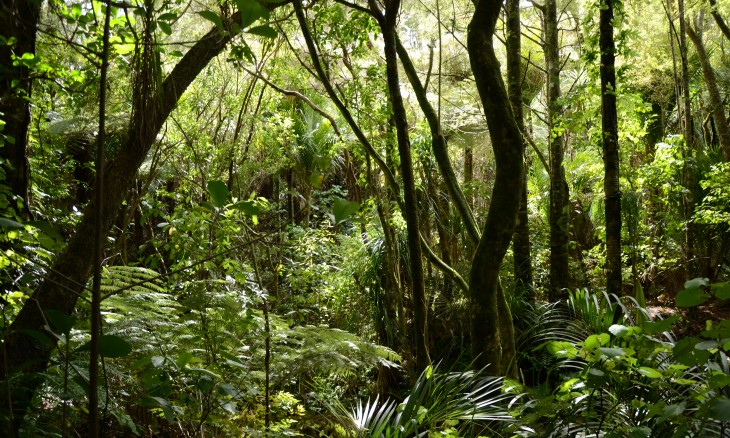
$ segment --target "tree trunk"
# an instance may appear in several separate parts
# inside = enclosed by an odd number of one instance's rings
[[[40,374],[47,368],[52,348],[39,342],[27,333],[44,333],[47,324],[44,312],[52,309],[70,315],[89,278],[92,269],[94,240],[88,237],[93,235],[95,221],[100,220],[106,235],[129,189],[134,184],[136,173],[165,121],[176,105],[182,94],[208,63],[223,50],[235,34],[231,30],[214,28],[193,45],[162,83],[155,88],[151,83],[147,94],[141,89],[133,102],[133,115],[125,142],[114,160],[108,163],[105,169],[103,189],[104,209],[103,216],[98,218],[96,212],[96,202],[93,198],[86,208],[74,235],[70,239],[65,250],[57,256],[47,276],[21,310],[6,334],[4,341],[5,348],[0,351],[0,369],[5,384],[12,375],[15,392],[10,412],[7,405],[2,406],[4,412],[0,412],[0,432],[4,436],[15,434],[19,428],[35,393],[42,381]],[[155,71],[138,71],[137,75],[153,75]],[[235,13],[230,22],[240,21],[240,13]],[[270,4],[269,8],[275,8],[285,3]]]
[[[432,141],[432,149],[438,166],[451,199],[465,226],[469,238],[475,246],[479,239],[479,232],[470,206],[459,185],[448,154],[447,142],[441,128],[441,122],[438,114],[428,100],[426,90],[422,85],[406,49],[397,40],[397,51],[405,72],[414,90],[416,97],[429,125]]]
[[[493,47],[492,39],[502,4],[502,0],[479,0],[468,29],[467,42],[471,66],[486,117],[495,157],[496,172],[491,201],[485,225],[473,261],[470,276],[471,333],[472,353],[477,368],[485,366],[493,374],[502,374],[502,347],[510,342],[508,333],[500,330],[500,325],[511,324],[509,315],[499,315],[500,301],[504,299],[498,292],[498,272],[509,245],[516,225],[520,202],[517,195],[522,188],[523,161],[524,149],[521,135],[513,114],[501,75],[500,66]]]
[[[525,130],[523,112],[521,49],[521,29],[519,0],[506,0],[506,15],[507,37],[506,41],[507,51],[507,81],[509,97],[516,122],[519,130],[524,134]],[[514,265],[516,292],[534,301],[534,295],[531,253],[530,232],[528,220],[527,197],[527,175],[525,170],[523,175],[518,218],[513,243]]]
[[[711,7],[711,14],[715,20],[722,32],[725,37],[730,41],[730,27],[726,24],[724,20],[717,10],[717,4],[716,0],[709,0]]]
[[[724,110],[724,106],[717,83],[715,73],[710,63],[703,43],[700,35],[688,24],[685,29],[687,35],[694,45],[701,65],[710,100],[710,104],[712,108],[712,114],[715,121],[715,127],[718,134],[719,144],[725,161],[730,161],[730,127]]]
[[[28,219],[27,207],[29,184],[29,168],[26,154],[28,133],[30,122],[30,101],[32,90],[31,72],[25,66],[13,66],[13,55],[20,56],[26,53],[35,54],[36,36],[42,2],[41,0],[0,0],[0,31],[6,39],[15,38],[15,45],[0,45],[0,117],[6,123],[0,134],[0,157],[4,162],[4,170],[6,177],[4,183],[23,204],[16,212],[23,218]]]
[[[622,287],[621,240],[621,199],[619,181],[618,129],[616,99],[615,49],[613,35],[614,0],[605,0],[605,7],[601,7],[599,22],[600,35],[599,44],[601,55],[600,73],[601,77],[603,152],[605,170],[604,183],[606,230],[606,257],[607,293],[620,295]]]
[[[694,236],[694,226],[691,220],[694,212],[694,177],[690,162],[694,152],[694,132],[691,108],[690,85],[688,66],[686,36],[686,26],[684,0],[678,0],[678,7],[679,27],[678,34],[680,58],[681,62],[682,117],[685,146],[683,150],[683,156],[684,164],[682,173],[683,185],[686,189],[683,200],[685,231],[685,265],[690,276],[694,276],[695,257],[694,252],[695,241]]]
[[[569,286],[569,231],[568,226],[569,220],[568,209],[569,205],[568,188],[563,165],[564,147],[564,136],[556,129],[562,115],[562,105],[559,101],[561,93],[560,86],[560,68],[557,8],[557,0],[545,0],[544,33],[545,37],[544,48],[547,67],[547,97],[548,105],[547,120],[549,136],[550,162],[550,204],[549,213],[550,235],[550,286],[549,295],[551,300],[559,300],[564,294],[563,290]]]
[[[418,206],[416,196],[415,181],[410,146],[407,117],[400,89],[395,29],[397,17],[400,9],[400,0],[391,0],[387,2],[384,16],[377,13],[379,9],[376,3],[371,0],[370,5],[378,20],[383,34],[388,88],[396,130],[404,197],[404,207],[403,214],[406,222],[411,281],[411,290],[414,309],[414,343],[416,368],[420,371],[429,365],[427,322],[427,304],[419,228]]]

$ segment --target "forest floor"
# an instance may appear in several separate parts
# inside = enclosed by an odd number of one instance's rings
[[[704,304],[696,307],[688,308],[678,308],[674,306],[673,297],[658,296],[656,299],[648,300],[647,309],[653,316],[658,315],[665,318],[675,315],[680,315],[682,320],[674,326],[674,333],[677,338],[688,336],[697,336],[701,332],[707,329],[707,322],[710,321],[714,324],[724,320],[730,320],[730,301],[722,301],[715,298],[712,298]]]

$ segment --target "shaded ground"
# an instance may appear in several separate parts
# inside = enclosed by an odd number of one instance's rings
[[[704,304],[693,308],[675,308],[673,297],[660,296],[656,299],[650,300],[647,304],[647,310],[654,315],[659,315],[663,318],[675,315],[679,315],[682,317],[680,321],[674,325],[673,331],[677,338],[688,336],[696,336],[707,328],[707,320],[716,323],[723,320],[730,320],[730,301],[723,301],[713,298]]]

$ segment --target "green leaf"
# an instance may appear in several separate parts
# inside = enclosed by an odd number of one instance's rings
[[[721,345],[719,341],[713,340],[706,340],[708,341],[703,341],[696,344],[694,348],[698,350],[708,350],[710,349],[719,347]]]
[[[262,36],[268,38],[274,39],[278,36],[278,32],[270,26],[266,25],[262,25],[260,26],[256,26],[249,29],[246,33]]]
[[[653,368],[652,368],[644,366],[638,368],[638,372],[644,376],[648,377],[649,378],[654,379],[663,377],[663,374],[659,371]]]
[[[558,358],[571,358],[575,357],[578,353],[577,349],[574,345],[569,342],[565,341],[551,341],[546,344],[546,348],[549,353]]]
[[[646,322],[644,328],[644,332],[649,335],[652,335],[669,331],[674,323],[680,320],[680,316],[675,315],[665,319],[657,321]]]
[[[117,358],[126,356],[132,352],[132,346],[121,337],[114,335],[104,335],[99,338],[99,352],[101,356],[109,358]],[[90,351],[91,347],[90,341],[84,344],[77,349],[79,351]]]
[[[229,194],[228,188],[224,182],[217,180],[212,180],[207,183],[208,190],[211,196],[212,201],[215,206],[219,208],[224,206],[228,200]]]
[[[163,413],[168,424],[173,424],[174,420],[174,414],[172,406],[166,399],[159,397],[149,396],[144,398],[150,399],[155,401],[159,404],[162,409]]]
[[[720,397],[712,401],[710,407],[710,417],[715,420],[725,422],[730,421],[730,399],[724,397]]]
[[[359,203],[350,201],[343,199],[336,199],[333,206],[333,210],[334,220],[335,224],[339,224],[346,220],[358,211],[360,207]]]
[[[62,234],[54,227],[50,223],[46,221],[28,221],[27,224],[39,229],[39,230],[52,239],[59,242],[63,242],[64,238]]]
[[[223,30],[223,22],[221,18],[218,14],[214,12],[209,10],[197,12],[200,16],[214,23],[218,30],[222,32]]]
[[[68,336],[76,321],[75,317],[67,315],[57,310],[51,309],[45,311],[45,315],[48,320],[52,325],[53,328],[57,329],[60,333]]]
[[[705,278],[695,278],[685,282],[684,287],[686,289],[697,289],[701,287],[708,286],[709,284],[709,279]]]
[[[599,351],[605,355],[612,358],[617,358],[622,356],[625,354],[625,350],[622,348],[613,348],[603,347],[605,348],[600,348]]]
[[[99,351],[102,356],[110,358],[117,358],[126,356],[132,352],[132,346],[121,337],[113,335],[104,335],[100,337],[99,344]]]
[[[178,18],[178,14],[170,12],[162,14],[158,17],[158,20],[167,21],[173,21],[177,19]]]
[[[248,200],[246,201],[241,201],[231,205],[230,208],[238,210],[242,212],[247,215],[254,216],[260,214],[261,210],[255,201]]]
[[[169,23],[165,21],[157,21],[157,25],[160,29],[161,31],[167,35],[171,35],[172,31],[171,27]]]
[[[685,411],[686,407],[686,403],[684,402],[680,402],[682,403],[668,405],[664,407],[663,411],[665,417],[668,417],[682,414]]]
[[[265,8],[255,0],[236,0],[240,14],[241,12],[241,28],[244,29],[260,18],[268,18],[269,14],[269,10]]]
[[[705,350],[699,350],[694,347],[698,344],[698,339],[690,337],[681,339],[673,346],[673,354],[676,360],[683,365],[692,366],[704,365],[710,358],[710,353]]]
[[[0,218],[0,226],[7,229],[14,230],[24,229],[24,225],[21,223],[5,218]]]
[[[682,290],[678,293],[675,299],[675,305],[678,307],[694,307],[704,303],[710,298],[710,295],[698,288],[691,288]]]
[[[730,282],[724,282],[722,283],[716,283],[711,285],[711,293],[716,297],[721,300],[730,300]]]
[[[319,189],[324,179],[324,175],[321,173],[316,171],[311,174],[309,179],[310,183],[315,189]]]
[[[607,345],[610,340],[610,336],[604,332],[600,334],[595,334],[588,337],[584,343],[584,347],[587,349],[594,350],[602,346]]]

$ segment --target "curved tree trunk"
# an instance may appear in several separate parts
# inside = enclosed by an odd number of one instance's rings
[[[607,293],[620,295],[622,286],[621,255],[621,199],[619,183],[618,126],[617,118],[616,97],[615,51],[613,36],[613,22],[614,0],[605,0],[605,8],[601,7],[599,22],[600,35],[599,44],[601,55],[600,73],[601,79],[603,150],[605,171],[604,184],[606,227]]]
[[[463,222],[470,240],[475,246],[479,239],[479,232],[470,206],[460,187],[448,154],[447,142],[442,130],[441,121],[436,111],[428,100],[426,88],[422,85],[408,53],[401,43],[397,39],[397,52],[407,77],[413,88],[417,99],[429,125],[432,141],[432,149],[440,172],[452,201]]]
[[[716,0],[709,0],[711,7],[711,14],[715,20],[722,32],[725,37],[730,41],[730,29],[724,20],[722,16],[718,13],[717,8],[717,4]]]
[[[474,257],[470,276],[471,332],[472,353],[477,367],[487,366],[492,374],[502,374],[502,355],[503,343],[513,342],[506,333],[500,331],[500,325],[511,324],[510,315],[499,315],[500,301],[505,299],[498,292],[498,275],[500,267],[513,235],[520,203],[518,194],[522,189],[524,147],[519,129],[515,120],[501,75],[500,66],[493,47],[492,39],[502,4],[502,0],[479,0],[468,30],[467,43],[471,66],[486,117],[495,157],[496,172],[491,201],[482,235]]]
[[[688,24],[685,29],[687,35],[690,39],[695,47],[702,69],[705,82],[710,100],[711,109],[719,139],[719,144],[725,161],[730,161],[730,127],[724,110],[724,106],[717,83],[715,73],[710,62],[700,35]]]
[[[141,89],[134,101],[133,116],[128,131],[127,139],[114,160],[106,164],[103,188],[104,209],[102,217],[98,218],[94,198],[88,204],[74,235],[70,239],[65,250],[57,256],[46,278],[23,307],[7,332],[4,341],[5,348],[0,351],[0,371],[5,384],[11,377],[14,391],[11,407],[3,405],[0,414],[0,433],[4,436],[12,436],[19,428],[35,393],[41,383],[40,372],[46,370],[55,342],[49,346],[38,342],[31,334],[44,333],[47,323],[44,312],[51,309],[70,315],[91,274],[93,259],[94,240],[88,238],[94,234],[95,223],[100,220],[105,234],[109,230],[129,189],[134,183],[138,168],[146,156],[164,122],[175,107],[182,94],[208,63],[223,50],[235,34],[231,30],[214,28],[193,45],[159,86],[148,87],[149,95]],[[238,13],[231,17],[231,22],[241,21]],[[153,75],[154,71],[139,71],[139,75]],[[274,8],[286,3],[275,3],[268,7]]]

